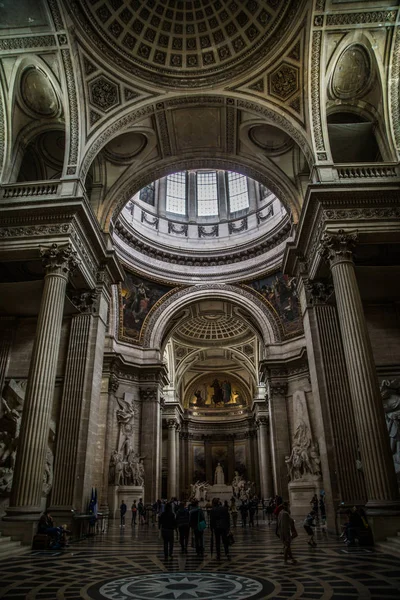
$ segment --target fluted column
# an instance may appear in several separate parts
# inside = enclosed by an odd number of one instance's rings
[[[257,419],[258,431],[259,463],[260,475],[260,487],[261,497],[265,499],[273,496],[272,481],[272,474],[271,465],[270,446],[268,437],[268,418],[265,416],[261,416]]]
[[[168,473],[167,488],[167,492],[168,500],[176,496],[176,421],[173,419],[169,419],[167,424],[168,426]]]
[[[108,496],[109,474],[109,467],[111,454],[114,449],[119,449],[119,447],[116,448],[113,444],[112,436],[114,411],[116,404],[116,396],[119,386],[119,381],[117,377],[114,373],[111,373],[108,384],[108,398],[106,428],[104,451],[104,475],[103,480],[102,507],[108,508]]]
[[[352,251],[357,240],[357,234],[347,234],[342,230],[336,233],[325,233],[322,240],[320,253],[330,264],[334,285],[341,331],[349,381],[360,445],[368,499],[367,507],[372,508],[384,508],[392,505],[398,498],[398,488],[392,459],[382,403],[370,341],[355,273]]]
[[[273,463],[273,468],[275,483],[275,492],[286,500],[288,497],[288,483],[287,466],[285,462],[285,457],[290,455],[289,423],[288,419],[286,403],[287,382],[275,382],[269,383],[269,408],[271,428]]]
[[[54,244],[49,248],[42,249],[41,252],[46,272],[42,297],[32,355],[22,418],[19,445],[13,479],[14,483],[7,513],[7,518],[35,518],[41,511],[41,501],[44,467],[55,381],[66,287],[69,273],[76,265],[76,254],[70,245],[60,246]]]
[[[140,397],[142,404],[140,453],[144,456],[145,482],[145,489],[146,501],[151,502],[160,497],[161,469],[161,411],[159,391],[158,387],[146,387],[140,389]]]
[[[334,460],[330,461],[331,470],[332,492],[337,506],[341,501],[347,505],[364,504],[366,500],[365,484],[363,475],[357,467],[358,451],[358,434],[350,390],[336,307],[327,302],[333,291],[332,284],[319,281],[307,283],[308,295],[310,299],[307,309],[314,352],[309,354],[310,372],[314,383],[313,393],[319,395],[322,411],[326,408],[329,416],[332,436],[325,432],[326,449],[334,455]]]
[[[181,427],[178,423],[176,430],[176,494],[175,494],[178,499],[180,498],[181,488]]]

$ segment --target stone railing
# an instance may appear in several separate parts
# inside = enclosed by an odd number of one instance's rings
[[[6,199],[9,198],[34,197],[41,196],[52,196],[57,195],[59,186],[59,181],[37,181],[39,182],[20,183],[6,184],[1,187],[1,196]]]
[[[351,164],[335,165],[340,180],[341,179],[361,179],[367,178],[372,179],[390,178],[399,176],[397,165],[393,164],[386,164],[372,163],[363,165]]]

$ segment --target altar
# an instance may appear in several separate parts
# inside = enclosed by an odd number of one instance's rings
[[[212,501],[212,499],[216,497],[220,499],[221,502],[224,502],[226,499],[229,503],[233,495],[232,486],[223,484],[215,484],[209,487],[207,493],[207,499]]]

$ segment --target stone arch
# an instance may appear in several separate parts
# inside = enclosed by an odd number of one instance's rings
[[[164,350],[171,320],[175,318],[187,307],[196,301],[203,300],[208,296],[217,299],[229,301],[243,309],[243,303],[248,303],[242,313],[251,321],[258,332],[260,339],[264,345],[281,342],[282,336],[282,330],[278,319],[272,308],[246,290],[238,286],[223,284],[210,284],[181,289],[175,293],[168,296],[166,300],[155,306],[147,318],[143,341],[144,346],[155,349]]]
[[[175,158],[158,161],[156,167],[152,164],[146,165],[144,169],[136,172],[134,178],[130,178],[131,169],[117,190],[112,189],[108,195],[108,202],[103,206],[104,210],[98,215],[101,227],[108,232],[111,222],[115,222],[121,210],[134,195],[138,191],[146,185],[173,172],[181,170],[204,168],[217,168],[239,172],[260,182],[270,189],[285,206],[292,215],[294,222],[297,222],[301,208],[301,201],[298,192],[290,182],[279,179],[277,173],[272,173],[259,162],[251,161],[240,156],[235,155],[226,157],[202,158],[191,156],[183,158]]]
[[[165,101],[146,104],[135,110],[128,110],[112,123],[102,127],[97,135],[87,146],[80,166],[80,176],[84,180],[92,163],[108,142],[150,117],[158,119],[164,123],[162,132],[159,126],[158,138],[160,145],[167,143],[168,131],[165,124],[167,112],[177,109],[201,107],[206,108],[217,107],[224,111],[229,111],[231,123],[240,110],[251,114],[261,123],[268,123],[285,130],[293,139],[303,153],[310,168],[314,161],[313,155],[307,135],[300,125],[277,109],[273,111],[266,102],[249,101],[238,94],[234,97],[222,94],[216,95],[176,96]],[[146,156],[142,164],[136,163],[132,166],[131,173],[127,170],[119,182],[107,192],[108,206],[102,207],[99,220],[103,227],[107,229],[112,217],[116,212],[114,208],[120,194],[120,186],[127,186],[136,191],[140,190],[139,183],[133,184],[129,181],[134,173],[137,178],[139,172],[145,184],[157,178],[149,174],[161,165],[165,165],[164,175],[168,173],[168,168],[174,168],[188,159],[200,161],[211,154],[204,149],[194,144],[188,149],[181,149],[175,156],[170,147],[161,158],[153,159],[153,163]],[[256,168],[254,157],[242,156],[234,147],[234,142],[226,141],[226,145],[212,153],[215,158],[214,167],[224,159],[237,164],[238,168],[249,169],[253,166],[256,177],[262,177],[266,182],[270,169],[260,159]],[[286,179],[285,184],[287,189],[284,194],[296,221],[301,204],[301,193],[282,171],[279,176],[275,172],[275,179],[282,183],[282,179]],[[273,182],[273,175],[268,178]]]

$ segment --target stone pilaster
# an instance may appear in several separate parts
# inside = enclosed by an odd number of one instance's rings
[[[260,487],[261,497],[265,499],[272,497],[273,493],[272,480],[272,474],[271,459],[269,438],[268,425],[268,418],[265,416],[261,416],[257,418],[258,432],[259,465],[260,475]]]
[[[177,424],[175,419],[169,419],[167,423],[168,429],[168,470],[167,491],[167,495],[169,500],[176,495],[176,483],[177,473],[176,469],[177,465],[176,444],[176,430]]]
[[[366,500],[366,493],[363,473],[357,467],[359,449],[358,434],[351,396],[336,307],[327,302],[333,291],[333,286],[325,282],[317,281],[306,284],[310,301],[306,307],[312,351],[308,352],[314,398],[319,396],[322,412],[328,413],[332,435],[324,434],[328,453],[334,455],[334,460],[328,460],[331,474],[332,494],[336,507],[343,501],[346,505],[364,504]]]
[[[46,272],[42,297],[32,355],[22,418],[18,452],[16,460],[10,504],[7,510],[7,519],[35,519],[41,513],[41,500],[46,452],[55,381],[66,287],[69,274],[77,265],[76,254],[70,245],[60,246],[54,244],[49,248],[40,249]]]
[[[161,412],[159,392],[158,386],[140,388],[140,398],[142,403],[141,430],[141,443],[140,452],[144,457],[145,481],[145,487],[146,501],[151,502],[160,497],[161,471]]]
[[[271,430],[272,445],[273,467],[275,487],[275,492],[285,499],[288,499],[288,481],[287,466],[284,458],[290,455],[290,449],[289,428],[286,401],[287,387],[287,382],[275,381],[269,383],[269,410]]]
[[[179,500],[181,493],[181,440],[180,438],[181,426],[178,424],[176,428],[176,496]]]
[[[357,235],[340,230],[336,233],[325,233],[321,243],[320,253],[329,263],[332,274],[337,304],[338,314],[356,423],[359,439],[368,500],[367,507],[373,509],[398,508],[398,490],[392,458],[374,361],[362,304],[356,278],[352,252],[357,240]]]

